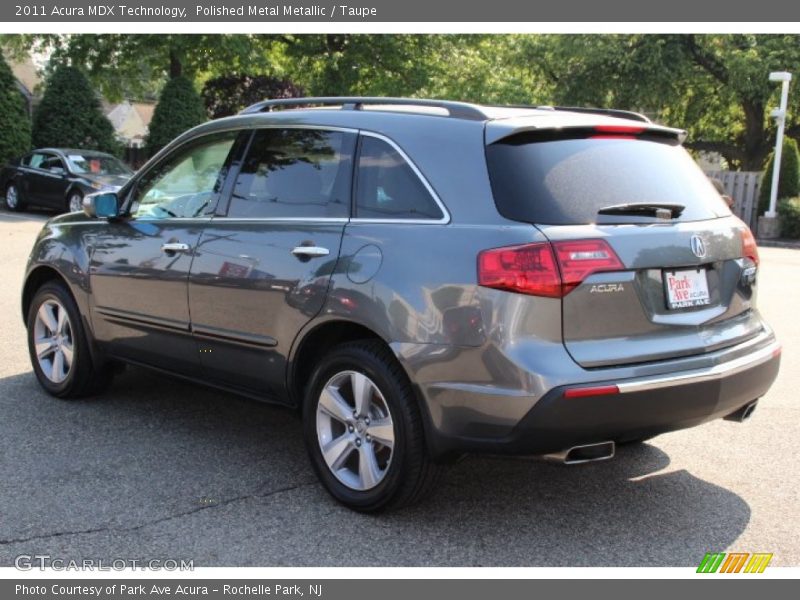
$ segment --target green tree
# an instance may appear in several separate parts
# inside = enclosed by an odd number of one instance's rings
[[[103,113],[96,93],[81,70],[68,66],[58,66],[47,79],[44,95],[34,114],[32,138],[33,144],[38,147],[52,146],[91,149],[114,153],[118,152],[119,146],[115,138],[113,126]]]
[[[662,121],[689,130],[687,146],[692,149],[719,152],[733,166],[747,170],[760,170],[774,142],[774,125],[768,116],[768,109],[778,103],[778,86],[768,81],[768,72],[778,70],[795,70],[800,61],[800,35],[699,35],[695,34],[663,35],[628,35],[529,36],[523,40],[520,56],[530,66],[533,78],[538,73],[552,82],[553,103],[608,106],[646,111]],[[792,94],[787,135],[800,138],[800,94]]]
[[[50,53],[53,61],[80,66],[107,99],[115,101],[125,98],[154,99],[168,79],[184,75],[192,80],[201,80],[218,75],[248,72],[256,74],[268,71],[277,75],[268,51],[280,40],[282,36],[265,36],[222,34],[28,34],[15,36],[5,35],[2,42],[16,53],[33,51]]]
[[[206,120],[206,113],[203,102],[190,80],[182,75],[169,80],[160,96],[150,123],[146,146],[150,155],[154,154],[180,134]]]
[[[593,106],[603,106],[644,111],[658,121],[687,129],[689,149],[719,152],[733,168],[760,170],[774,143],[775,127],[767,112],[778,103],[778,86],[767,80],[770,70],[796,71],[800,61],[800,36],[767,34],[483,35],[387,35],[365,34],[259,35],[214,34],[204,35],[54,35],[3,36],[13,48],[47,50],[56,58],[83,67],[108,99],[155,94],[168,78],[183,74],[199,85],[218,76],[265,75],[289,80],[314,95],[397,95],[443,97],[483,102]],[[788,136],[800,139],[800,92],[790,94]]]
[[[216,77],[205,82],[201,93],[209,118],[214,119],[232,115],[250,105],[266,99],[294,98],[303,96],[303,90],[289,81],[263,75],[236,75]]]
[[[800,153],[797,142],[790,138],[784,138],[781,156],[781,167],[779,178],[777,199],[784,199],[800,196]],[[768,210],[774,166],[774,151],[768,158],[760,190],[758,212],[762,214]]]
[[[17,87],[15,78],[9,66],[0,53],[0,165],[23,154],[31,147],[31,122],[22,95]]]
[[[327,34],[320,35],[284,36],[279,40],[286,58],[285,67],[290,71],[290,78],[305,88],[313,95],[411,95],[425,85],[430,70],[426,57],[437,48],[436,36],[409,35]]]

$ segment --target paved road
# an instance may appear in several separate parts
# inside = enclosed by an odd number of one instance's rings
[[[781,377],[747,425],[719,421],[691,430],[662,436],[639,448],[621,448],[615,461],[577,467],[563,467],[525,459],[469,458],[450,469],[437,496],[427,503],[402,512],[376,517],[357,515],[336,505],[316,482],[303,449],[299,422],[287,411],[130,368],[102,398],[68,403],[47,397],[37,386],[29,365],[18,304],[24,262],[44,215],[0,213],[0,504],[0,565],[11,565],[14,555],[35,553],[68,558],[192,558],[197,566],[314,566],[318,565],[449,566],[695,566],[706,551],[774,551],[773,565],[800,565],[800,485],[798,390],[800,386],[800,250],[762,249],[761,307],[785,344]]]

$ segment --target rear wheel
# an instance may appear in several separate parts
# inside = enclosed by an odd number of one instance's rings
[[[34,371],[41,386],[50,394],[60,398],[76,398],[99,392],[109,384],[113,376],[112,366],[95,364],[89,348],[87,335],[77,307],[68,289],[61,283],[50,281],[37,290],[28,312],[27,320],[29,353]]]
[[[422,498],[432,490],[441,468],[430,460],[426,452],[422,420],[411,385],[392,353],[380,342],[368,340],[343,344],[334,348],[317,368],[312,376],[304,398],[304,437],[311,461],[321,481],[336,500],[355,510],[371,512],[408,505]]]
[[[19,191],[15,183],[10,183],[5,190],[5,200],[7,208],[11,211],[19,211],[24,209],[24,204],[19,195]]]
[[[79,212],[83,210],[83,195],[78,191],[71,191],[68,197],[67,204],[67,210],[70,212]]]

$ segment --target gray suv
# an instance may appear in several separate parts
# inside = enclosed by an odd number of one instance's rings
[[[571,464],[611,458],[616,446],[720,418],[744,421],[779,373],[780,345],[755,308],[759,256],[751,231],[732,213],[681,145],[683,133],[624,111],[543,107],[492,107],[445,101],[380,98],[312,98],[261,102],[237,116],[206,123],[182,135],[146,164],[118,193],[98,193],[85,198],[84,211],[50,219],[37,239],[26,273],[22,303],[33,367],[41,385],[55,397],[74,398],[102,390],[120,364],[132,363],[298,410],[312,465],[330,494],[345,505],[364,512],[405,505],[425,495],[446,463],[467,452],[531,454]]]

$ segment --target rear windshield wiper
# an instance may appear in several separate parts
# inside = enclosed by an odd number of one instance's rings
[[[679,217],[685,208],[685,206],[680,204],[660,203],[625,203],[603,207],[598,210],[598,214],[617,215],[644,216],[651,216],[663,219],[673,219]]]

